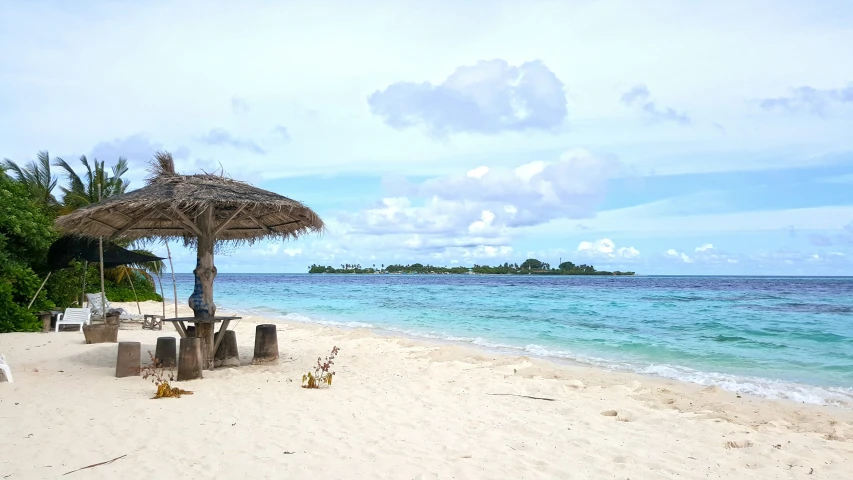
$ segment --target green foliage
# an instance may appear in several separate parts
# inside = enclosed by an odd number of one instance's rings
[[[388,273],[426,274],[433,274],[468,273],[468,267],[442,267],[430,265],[425,265],[418,263],[408,265],[401,265],[397,264],[389,265],[384,269]]]
[[[84,262],[72,262],[71,267],[61,270],[53,271],[49,279],[44,288],[47,293],[47,298],[55,304],[56,308],[61,309],[78,305],[82,297],[82,281],[84,269]]]
[[[50,159],[47,152],[41,152],[37,161],[21,168],[9,159],[0,164],[0,333],[15,331],[38,331],[42,325],[34,313],[43,310],[72,306],[80,301],[84,268],[83,263],[75,262],[68,268],[53,272],[31,307],[27,308],[45,277],[47,252],[51,244],[59,235],[52,226],[59,209],[52,192],[57,182],[50,170]],[[103,197],[123,193],[129,182],[120,178],[127,170],[127,161],[122,159],[108,171],[103,162],[95,161],[92,167],[84,157],[80,159],[87,171],[83,177],[78,176],[64,160],[56,159],[54,163],[65,170],[70,184],[59,188],[65,193],[62,212],[66,212],[97,201],[97,184],[102,183]],[[128,275],[132,278],[140,301],[151,300],[162,301],[162,297],[156,292],[151,274],[161,270],[163,265],[143,264],[128,267],[120,271],[113,269],[105,271],[105,294],[112,301],[133,301],[135,297],[127,279]],[[100,291],[100,282],[97,264],[90,264],[86,276],[87,292]],[[7,169],[13,176],[6,174]]]
[[[361,268],[361,265],[349,265],[351,264],[341,265],[340,269],[333,268],[332,266],[325,266],[313,264],[309,268],[309,273],[337,273],[360,274],[370,274],[378,272],[373,268]]]
[[[26,186],[13,180],[5,174],[0,173],[0,240],[3,244],[2,251],[15,261],[40,266],[44,264],[47,250],[52,242],[58,237],[52,226],[53,219],[51,214],[41,205],[30,196]]]
[[[120,177],[129,170],[126,158],[119,158],[118,162],[108,172],[104,161],[93,160],[91,165],[85,156],[80,156],[80,162],[86,171],[82,177],[63,159],[57,159],[55,165],[61,167],[64,171],[69,186],[59,186],[63,194],[63,204],[62,213],[68,213],[82,207],[98,202],[100,198],[104,198],[125,193],[130,181]],[[98,189],[99,184],[101,188],[100,195]]]
[[[526,270],[538,270],[544,268],[544,264],[540,261],[536,259],[531,258],[524,261],[521,265],[521,269]]]
[[[134,288],[140,302],[150,300],[161,302],[162,298],[157,292],[154,283],[138,271],[132,270],[128,272],[132,277],[133,289],[127,279],[127,275],[123,275],[120,282],[116,280],[116,275],[113,271],[116,269],[107,269],[105,272],[104,291],[107,299],[112,302],[132,302],[136,300],[134,296]],[[87,274],[87,293],[95,293],[100,291],[100,277],[99,266],[96,264],[90,264]]]
[[[26,187],[33,199],[43,203],[51,207],[55,207],[58,203],[52,192],[57,185],[57,178],[52,174],[50,157],[47,151],[38,152],[37,161],[32,161],[27,165],[23,167],[8,159],[4,160],[0,167],[11,172],[18,183],[22,184]]]
[[[330,266],[325,266],[313,264],[309,267],[309,273],[361,273],[370,274],[374,273],[405,274],[519,274],[554,275],[634,275],[634,272],[619,272],[597,271],[594,267],[587,265],[576,265],[571,262],[562,262],[559,269],[552,269],[550,264],[534,259],[528,259],[520,265],[507,262],[502,265],[492,266],[474,264],[471,268],[462,266],[450,267],[427,265],[416,263],[409,265],[382,265],[382,270],[376,270],[375,267],[362,269],[360,265],[343,264],[339,270]]]
[[[36,331],[41,328],[41,324],[32,312],[55,307],[43,289],[33,303],[32,311],[27,309],[28,304],[38,290],[42,280],[32,268],[44,265],[47,248],[56,237],[51,225],[52,220],[30,194],[27,186],[12,179],[4,173],[0,172],[0,333],[15,331]]]
[[[0,258],[0,283],[0,333],[20,331],[39,331],[43,325],[39,320],[26,306],[38,289],[40,282],[39,278],[31,269],[12,262],[5,262]],[[33,304],[33,311],[53,308],[53,304],[45,298],[45,294],[41,293]]]

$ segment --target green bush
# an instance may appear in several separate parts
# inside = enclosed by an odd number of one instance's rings
[[[19,331],[37,331],[41,329],[42,324],[39,320],[26,306],[37,290],[40,283],[39,279],[31,269],[6,262],[7,267],[0,268],[0,333]],[[38,299],[33,303],[33,311],[53,308],[52,302],[47,301],[44,294],[40,294]]]
[[[28,310],[27,306],[39,287],[43,279],[31,267],[44,264],[48,247],[57,236],[52,227],[52,220],[42,207],[32,200],[23,186],[13,181],[4,174],[0,174],[0,333],[16,331],[40,331],[41,323],[32,312],[53,308],[55,304],[48,299],[47,293],[44,289],[33,303],[32,308]]]
[[[105,295],[110,302],[132,302],[136,300],[134,294],[129,282],[125,279],[118,283],[113,280],[109,271],[105,271],[105,280],[104,285]],[[162,301],[162,297],[157,292],[154,285],[150,281],[140,274],[134,272],[132,280],[137,295],[140,302],[149,300]],[[95,293],[100,291],[100,274],[98,264],[90,264],[87,277],[86,289],[87,293]]]
[[[90,264],[86,270],[82,262],[74,262],[67,268],[53,272],[30,308],[26,308],[48,273],[46,266],[47,254],[50,246],[59,236],[53,225],[58,210],[55,204],[46,201],[51,195],[33,195],[25,180],[13,180],[0,167],[0,333],[16,331],[38,331],[42,325],[34,313],[42,310],[61,309],[79,304],[82,292],[82,278],[86,275],[86,292],[100,292],[99,268],[97,264]],[[105,294],[112,302],[133,302],[136,298],[127,280],[117,283],[114,273],[107,272],[105,280]],[[137,272],[132,277],[139,301],[151,300],[162,301],[161,296],[156,291],[152,282]]]

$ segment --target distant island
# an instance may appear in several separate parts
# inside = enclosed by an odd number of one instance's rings
[[[376,264],[363,268],[361,264],[341,264],[339,268],[313,264],[309,268],[309,273],[314,274],[328,273],[333,274],[495,274],[518,275],[590,275],[613,276],[631,276],[636,272],[606,271],[600,271],[589,265],[576,265],[571,262],[563,262],[556,268],[551,268],[550,264],[532,258],[525,260],[521,265],[506,263],[497,266],[477,265],[470,267],[450,267],[427,265],[416,263],[408,265],[395,264],[386,266],[382,264],[377,268]]]

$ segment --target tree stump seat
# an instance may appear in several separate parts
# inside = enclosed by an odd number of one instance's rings
[[[177,381],[183,381],[203,378],[202,367],[202,339],[198,337],[188,337],[180,339],[180,354],[178,360],[178,366]]]
[[[141,342],[122,341],[118,343],[116,367],[115,376],[118,378],[139,375],[141,362]]]
[[[155,357],[160,364],[164,367],[177,367],[177,347],[176,338],[169,336],[171,337],[159,337],[157,340],[155,352]]]
[[[218,341],[220,335],[224,335],[214,356],[214,367],[234,367],[241,366],[236,338],[236,332],[233,330],[227,330],[224,332],[215,332],[215,341]]]
[[[279,360],[279,351],[277,339],[277,329],[275,324],[262,324],[256,326],[256,332],[254,348],[254,353],[252,365],[277,364]]]

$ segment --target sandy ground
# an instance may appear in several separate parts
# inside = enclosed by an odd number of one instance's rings
[[[0,382],[0,479],[54,478],[76,469],[122,456],[112,463],[78,471],[62,478],[280,478],[499,479],[552,478],[567,479],[754,478],[853,479],[853,411],[754,398],[689,384],[594,369],[381,336],[362,330],[349,330],[278,322],[281,364],[272,366],[251,366],[255,329],[261,318],[246,317],[235,327],[243,366],[204,371],[204,379],[176,384],[195,393],[178,399],[151,399],[153,384],[138,377],[114,379],[116,344],[85,345],[82,332],[0,334],[0,349],[12,367],[16,383]],[[334,346],[341,347],[333,387],[317,391],[300,388],[301,376]],[[161,331],[142,330],[139,324],[127,324],[119,333],[119,339],[139,341],[152,353],[158,336],[178,336],[169,324]],[[160,312],[160,305],[149,301],[142,310]]]

